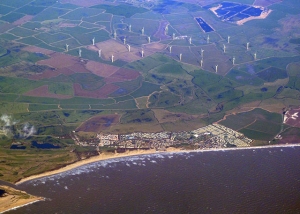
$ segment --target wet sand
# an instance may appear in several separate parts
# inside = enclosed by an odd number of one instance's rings
[[[217,152],[215,151],[223,152],[235,150],[245,150],[268,149],[273,148],[296,147],[300,147],[300,144],[282,144],[280,145],[271,145],[252,147],[247,147],[225,148],[211,148],[195,150],[183,150],[179,148],[170,147],[165,151],[156,151],[155,149],[145,150],[128,151],[123,153],[107,153],[101,154],[97,156],[74,163],[60,169],[47,172],[41,174],[28,177],[23,179],[15,184],[20,184],[31,180],[62,173],[75,168],[88,164],[100,161],[111,159],[115,159],[125,157],[154,154],[163,154],[182,153]],[[32,196],[36,198],[32,198],[26,201],[21,199],[13,203],[9,203],[9,201],[13,201],[13,198],[8,198],[5,206],[1,206],[5,208],[6,209],[0,210],[0,214],[4,210],[9,210],[18,208],[44,199],[43,198]],[[3,204],[1,200],[0,202],[1,205]]]
[[[123,153],[105,153],[86,159],[79,161],[61,168],[56,170],[50,171],[35,175],[24,178],[14,184],[18,185],[25,182],[36,179],[53,175],[74,169],[75,168],[88,164],[104,160],[119,158],[132,156],[136,156],[149,154],[170,153],[178,153],[178,152],[182,153],[187,152],[187,153],[192,152],[202,152],[223,151],[234,150],[257,149],[274,148],[283,147],[291,147],[300,146],[300,144],[285,144],[281,145],[269,145],[265,146],[247,147],[224,148],[211,148],[195,150],[183,150],[179,148],[170,147],[165,150],[167,151],[156,151],[155,149],[143,150],[127,151]]]
[[[36,175],[31,176],[24,178],[19,181],[15,183],[17,185],[27,181],[48,176],[53,175],[67,171],[84,165],[98,161],[111,159],[124,157],[141,155],[148,154],[152,154],[159,153],[154,149],[150,149],[148,150],[143,150],[127,151],[123,153],[105,153],[86,159],[79,161],[61,168],[56,170],[46,172]],[[180,151],[180,149],[171,148],[167,148],[167,152],[176,151]]]
[[[44,198],[31,195],[30,195],[23,191],[17,190],[11,187],[5,186],[0,186],[0,188],[5,190],[7,193],[2,197],[0,197],[0,213],[2,213],[28,205],[39,201],[44,200]]]

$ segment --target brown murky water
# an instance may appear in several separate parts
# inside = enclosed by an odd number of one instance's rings
[[[149,155],[98,162],[58,175],[21,184],[19,187],[33,194],[47,197],[46,201],[33,204],[7,213],[124,213],[228,213],[300,213],[300,147],[293,148],[271,148],[248,150],[224,151],[154,155]]]

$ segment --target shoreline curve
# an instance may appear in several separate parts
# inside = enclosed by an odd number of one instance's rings
[[[157,151],[154,149],[144,150],[140,150],[128,151],[123,153],[103,154],[86,159],[76,162],[55,170],[49,171],[39,174],[30,176],[22,179],[15,183],[15,185],[19,185],[25,182],[57,174],[65,172],[76,168],[85,165],[96,162],[101,161],[120,158],[133,156],[148,155],[154,154],[175,153],[192,153],[205,152],[222,151],[243,150],[258,149],[277,148],[296,147],[300,147],[300,144],[281,144],[277,145],[272,145],[247,147],[225,148],[214,148],[194,150],[183,150],[179,148],[175,148],[171,147],[167,148],[166,151]]]

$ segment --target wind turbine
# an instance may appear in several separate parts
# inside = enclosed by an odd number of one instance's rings
[[[111,60],[112,64],[114,61],[114,55],[112,53]]]
[[[101,57],[101,51],[102,53],[101,49],[99,50],[98,51],[98,56]]]
[[[129,44],[127,44],[128,48],[129,53],[130,52],[130,48],[131,48]]]
[[[233,57],[232,62],[234,66],[235,64],[235,57]]]
[[[123,42],[125,46],[126,43],[126,37],[124,37]]]
[[[69,45],[67,43],[66,45],[66,50],[68,53],[68,49]]]
[[[92,44],[95,45],[95,36],[92,40]]]
[[[148,39],[148,43],[152,42],[151,41],[151,37],[149,35]]]
[[[165,28],[165,35],[169,34],[168,33],[168,24]]]
[[[203,53],[204,51],[201,47],[201,55],[203,59]]]
[[[250,42],[247,42],[246,47],[248,51],[249,47]]]
[[[215,70],[217,74],[218,69],[218,65],[215,65]]]
[[[172,46],[169,47],[169,51],[171,54],[172,48]]]
[[[200,66],[203,67],[203,57],[200,61]]]
[[[129,26],[129,32],[131,32],[131,23]]]
[[[117,35],[116,30],[114,30],[114,39],[116,39]]]
[[[142,58],[144,57],[144,52],[143,48],[141,52]]]
[[[144,26],[142,29],[142,35],[144,35]]]
[[[79,51],[78,54],[79,52],[79,57],[81,57],[81,53],[82,51],[79,47]]]
[[[207,43],[209,43],[210,38],[208,34],[207,39]]]
[[[226,48],[225,44],[223,44],[223,48],[224,54],[226,52]]]
[[[175,37],[175,33],[173,33],[172,38],[174,41]]]
[[[192,37],[190,37],[189,39],[189,43],[191,46],[192,42]]]
[[[180,62],[182,58],[182,53],[180,53],[179,56]]]
[[[230,36],[228,36],[227,41],[229,45],[230,42]]]
[[[255,61],[257,57],[257,53],[255,51],[254,55],[254,59]]]

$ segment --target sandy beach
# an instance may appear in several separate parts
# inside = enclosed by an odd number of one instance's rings
[[[6,194],[4,196],[0,197],[0,213],[2,213],[28,205],[39,201],[44,200],[44,198],[31,195],[30,195],[23,191],[17,190],[11,187],[5,186],[0,186],[0,190],[1,189],[6,191]]]
[[[214,148],[194,150],[183,150],[179,148],[170,147],[165,150],[167,151],[156,151],[155,149],[145,150],[141,150],[129,151],[122,153],[103,153],[97,156],[91,157],[91,158],[79,161],[56,170],[50,171],[36,175],[31,176],[20,180],[16,185],[32,180],[65,172],[84,165],[100,161],[118,158],[134,156],[154,154],[161,154],[184,153],[195,153],[210,152],[214,152],[218,151],[221,152],[237,150],[251,150],[262,149],[296,147],[300,147],[300,144],[285,144],[281,145],[271,145],[251,147],[224,148]],[[4,198],[7,198],[0,200],[1,207],[0,212],[1,213],[24,206],[43,200],[44,198],[33,196],[30,195],[30,198],[26,199],[18,198],[17,200],[14,195],[10,195]],[[19,191],[18,189],[14,191]],[[26,194],[25,192],[22,193]]]
[[[27,181],[48,176],[53,175],[67,171],[87,164],[103,160],[106,160],[111,159],[124,157],[141,155],[148,154],[153,154],[160,153],[160,151],[156,151],[155,149],[151,149],[147,150],[141,150],[129,151],[122,153],[105,153],[86,159],[79,161],[61,168],[56,170],[46,172],[36,175],[31,176],[24,178],[19,181],[15,183],[17,185]],[[172,148],[168,148],[166,152],[169,152],[180,151],[180,149]]]
[[[223,151],[240,150],[248,150],[273,148],[288,147],[296,147],[300,146],[300,144],[285,144],[283,145],[271,145],[251,147],[247,147],[225,148],[214,148],[194,150],[183,150],[179,148],[170,147],[165,151],[156,151],[155,149],[143,150],[128,151],[123,153],[105,153],[86,159],[79,161],[61,168],[56,170],[46,172],[36,175],[31,176],[24,178],[14,184],[18,185],[25,182],[36,179],[53,175],[65,172],[84,165],[104,160],[119,158],[132,156],[136,156],[149,154],[170,153],[180,153],[203,152]]]

